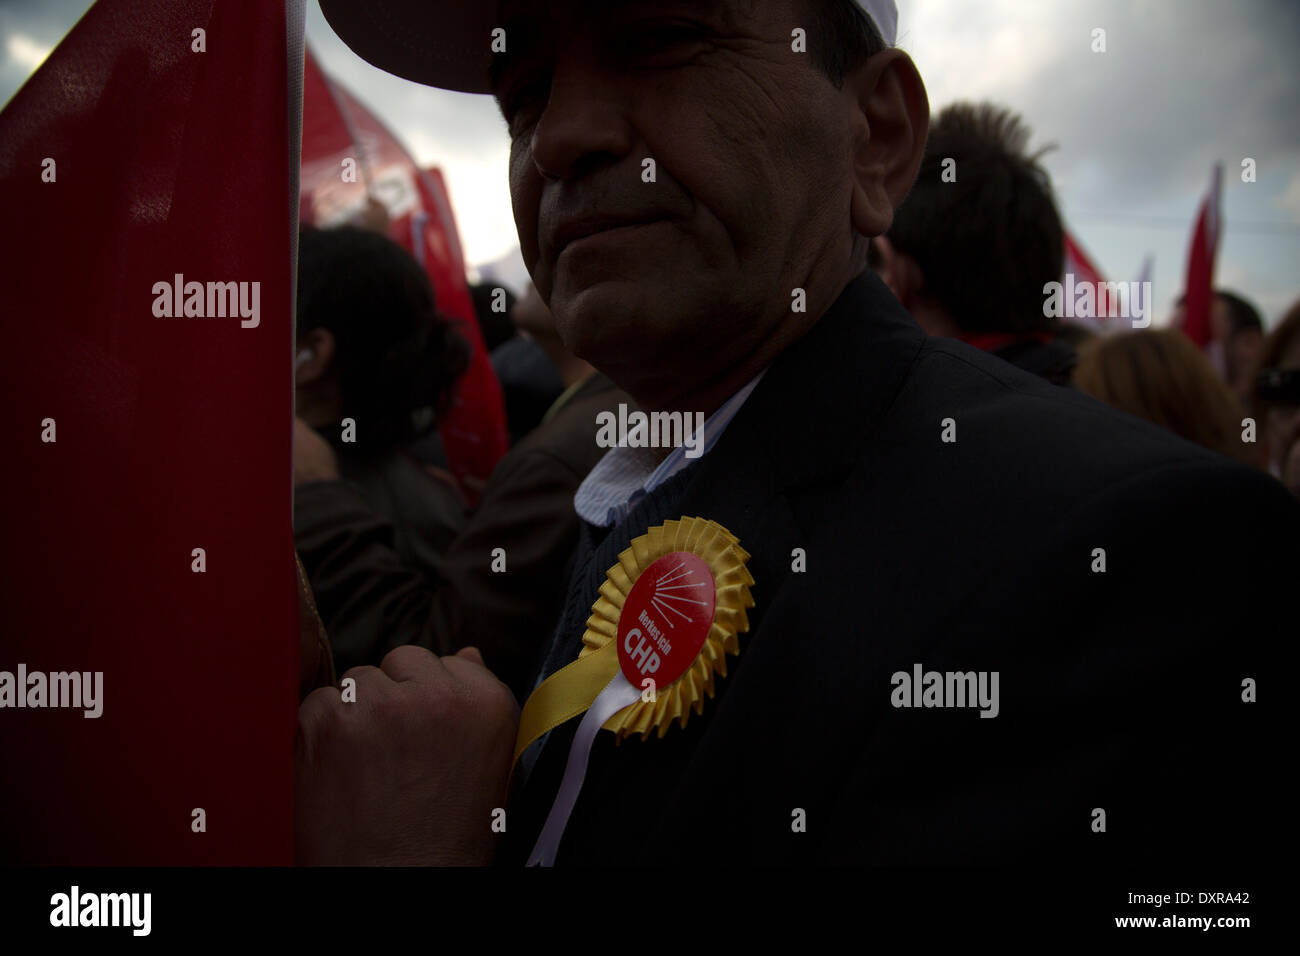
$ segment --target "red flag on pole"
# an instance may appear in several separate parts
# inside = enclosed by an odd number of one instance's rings
[[[1194,228],[1188,255],[1185,295],[1183,331],[1198,347],[1205,348],[1212,339],[1210,316],[1213,296],[1213,280],[1216,254],[1221,230],[1220,202],[1222,170],[1221,164],[1216,164],[1213,170],[1210,188],[1201,205]]]
[[[0,308],[6,318],[6,368],[0,376],[0,430],[8,457],[0,479],[3,675],[25,674],[23,709],[1,691],[0,744],[6,779],[0,798],[5,862],[65,864],[288,864],[292,856],[292,761],[297,695],[297,588],[291,522],[292,314],[303,8],[297,0],[118,0],[93,6],[0,114],[0,216],[7,238]],[[63,704],[51,678],[64,679]]]
[[[309,50],[306,57],[304,93],[304,124],[301,191],[303,221],[323,226],[338,224],[361,214],[370,199],[383,204],[388,216],[388,235],[420,260],[430,279],[438,312],[458,323],[458,331],[471,347],[470,365],[454,390],[452,407],[439,429],[451,468],[473,502],[477,500],[476,486],[485,481],[508,445],[502,394],[480,333],[465,277],[465,264],[448,195],[440,173],[431,174],[418,166],[410,154],[377,117],[340,84],[323,74]]]
[[[1065,234],[1065,256],[1064,271],[1066,279],[1067,298],[1072,298],[1072,290],[1087,283],[1096,291],[1095,312],[1092,316],[1073,314],[1068,321],[1100,331],[1107,331],[1109,327],[1106,322],[1110,308],[1108,294],[1103,276],[1079,243],[1067,230]]]

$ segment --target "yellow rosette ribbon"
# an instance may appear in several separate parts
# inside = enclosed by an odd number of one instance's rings
[[[628,597],[644,570],[657,560],[680,552],[695,555],[707,564],[715,586],[715,614],[701,649],[682,676],[613,715],[602,725],[621,739],[631,733],[640,733],[645,740],[656,727],[661,738],[675,719],[685,728],[691,711],[702,713],[704,698],[714,696],[715,675],[726,677],[726,654],[739,655],[739,634],[749,630],[746,610],[754,605],[749,588],[755,583],[746,566],[749,554],[739,546],[738,539],[718,523],[707,519],[684,517],[653,528],[633,540],[619,556],[618,563],[608,569],[582,638],[583,646],[577,659],[542,682],[528,698],[521,717],[514,757],[516,761],[529,745],[548,731],[585,711],[619,671],[617,640],[620,619]]]
[[[755,583],[746,566],[749,556],[736,537],[718,523],[703,518],[685,517],[652,528],[633,540],[606,574],[586,625],[578,658],[543,681],[528,698],[521,717],[514,755],[515,762],[532,743],[552,729],[581,714],[585,715],[575,735],[561,788],[530,862],[550,864],[580,788],[592,740],[600,728],[614,732],[618,741],[633,733],[647,739],[654,730],[661,738],[674,722],[685,728],[691,713],[702,714],[705,697],[714,697],[716,677],[726,676],[726,656],[740,654],[739,634],[749,631],[747,609],[755,606],[749,588]]]

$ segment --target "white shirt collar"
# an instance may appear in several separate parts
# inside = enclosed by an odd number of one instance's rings
[[[661,449],[621,446],[612,448],[596,465],[579,487],[575,495],[574,506],[579,517],[595,526],[610,527],[622,520],[637,501],[697,459],[687,459],[684,445],[673,449],[667,457],[660,459]],[[716,410],[703,425],[700,458],[711,450],[763,376],[765,370],[760,372]]]

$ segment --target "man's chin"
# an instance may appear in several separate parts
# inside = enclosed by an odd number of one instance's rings
[[[634,337],[638,322],[635,316],[628,315],[627,302],[607,301],[601,296],[584,293],[575,299],[566,299],[558,310],[553,310],[560,339],[566,348],[575,355],[599,367],[596,358],[607,356],[612,349],[631,348],[629,339]]]
[[[651,352],[659,352],[666,336],[671,337],[672,329],[666,326],[665,317],[656,303],[663,301],[662,290],[645,291],[636,283],[611,280],[586,287],[575,294],[556,293],[552,297],[557,330],[564,345],[574,354],[596,366],[623,364],[632,359],[645,360]]]

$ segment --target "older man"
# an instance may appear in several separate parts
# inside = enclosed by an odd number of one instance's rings
[[[492,829],[507,833],[498,860],[589,864],[732,862],[914,863],[1135,860],[1252,852],[1262,825],[1256,806],[1270,769],[1254,687],[1266,682],[1264,605],[1241,597],[1295,578],[1300,513],[1275,483],[951,340],[929,340],[865,266],[868,237],[883,233],[914,180],[925,146],[929,106],[919,75],[894,41],[893,2],[836,0],[509,1],[481,16],[467,3],[322,1],[327,19],[360,56],[415,81],[496,96],[511,135],[510,185],[524,258],[568,345],[653,411],[707,415],[699,458],[677,449],[614,448],[581,486],[574,502],[584,529],[564,608],[511,750],[512,702],[476,663],[404,648],[362,678],[370,707],[341,703],[337,690],[318,691],[302,709],[299,840],[305,859],[475,862],[489,856]],[[505,777],[513,764],[516,788],[506,808]]]

